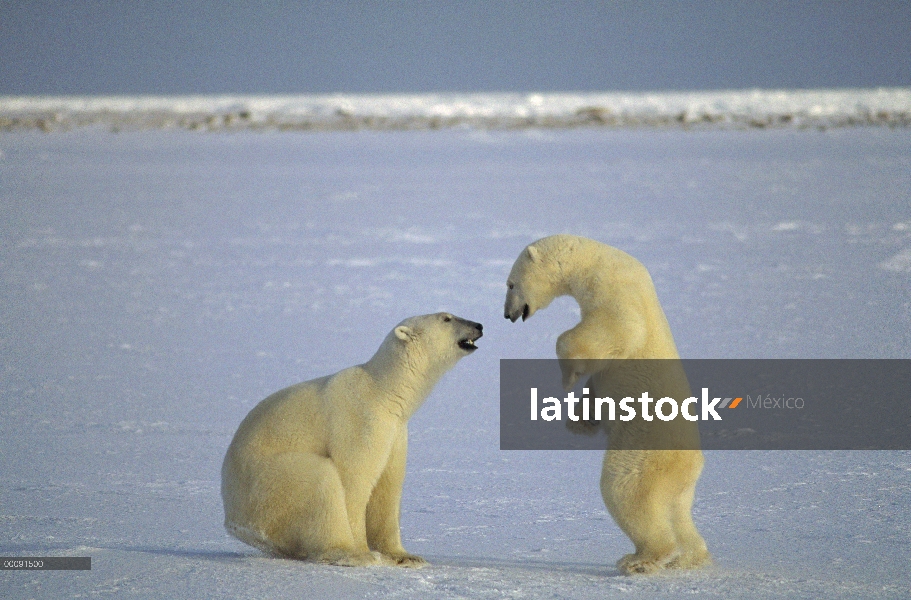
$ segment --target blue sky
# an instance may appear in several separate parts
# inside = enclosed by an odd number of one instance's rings
[[[202,94],[225,93],[362,93],[498,91],[618,91],[911,86],[911,1],[661,1],[615,2],[422,1],[306,2],[193,0],[188,2],[76,0],[0,0],[0,94]]]

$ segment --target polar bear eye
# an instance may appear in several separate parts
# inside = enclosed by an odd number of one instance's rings
[[[508,282],[507,285],[510,290],[514,289],[514,284],[512,282]]]
[[[443,317],[443,321],[445,322],[449,322],[451,321],[451,317],[447,315]]]

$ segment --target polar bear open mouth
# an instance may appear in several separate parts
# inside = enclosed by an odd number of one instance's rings
[[[462,349],[468,352],[474,352],[477,348],[475,342],[481,335],[476,336],[464,338],[458,341],[457,345]]]

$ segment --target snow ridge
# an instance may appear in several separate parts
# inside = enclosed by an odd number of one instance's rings
[[[58,131],[93,126],[114,130],[181,129],[212,131],[239,130],[287,130],[310,131],[354,130],[427,130],[459,127],[481,129],[565,128],[584,127],[736,129],[759,128],[823,129],[854,126],[911,127],[911,87],[848,90],[760,90],[650,93],[494,93],[395,95],[199,96],[67,97],[30,97],[0,96],[0,131],[29,130]]]

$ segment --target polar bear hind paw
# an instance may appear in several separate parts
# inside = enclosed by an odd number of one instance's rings
[[[668,561],[653,559],[648,559],[636,554],[628,554],[619,560],[616,566],[621,572],[628,575],[643,574],[650,574],[666,568]]]
[[[713,562],[711,555],[707,550],[702,550],[698,553],[684,554],[680,556],[668,565],[669,568],[688,569],[694,569],[704,567],[712,564]]]

